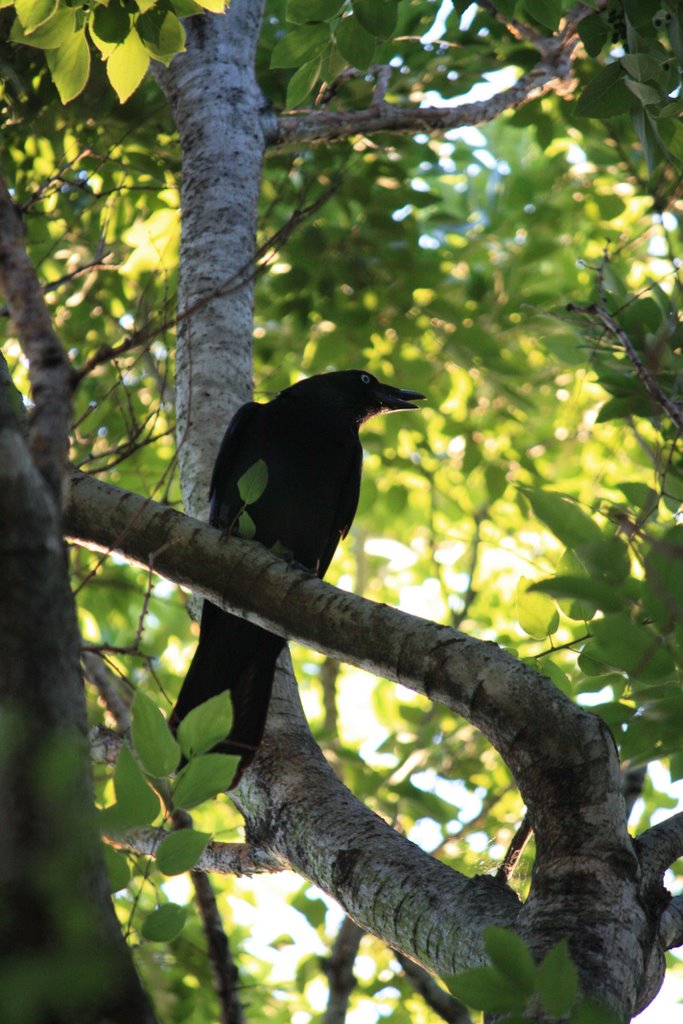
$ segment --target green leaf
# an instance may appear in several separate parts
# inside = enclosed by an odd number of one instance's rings
[[[57,10],[58,0],[16,0],[15,5],[16,14],[26,34],[29,35],[48,21]]]
[[[344,0],[288,0],[286,11],[286,17],[288,21],[299,24],[310,22],[321,22],[328,21],[338,14],[344,3]]]
[[[383,39],[389,39],[395,31],[398,17],[398,7],[397,0],[353,0],[353,11],[361,25],[373,36]]]
[[[580,610],[575,614],[565,613],[574,619],[590,621],[598,609],[606,611],[621,611],[624,606],[624,596],[611,585],[587,576],[558,576],[553,578],[533,583],[529,588],[532,593],[538,592],[550,595],[554,598],[580,602]]]
[[[562,12],[562,4],[561,0],[525,0],[522,6],[526,14],[545,27],[553,31],[557,29]]]
[[[523,576],[519,579],[516,591],[517,614],[519,625],[528,635],[538,639],[543,639],[555,632],[559,624],[559,615],[554,601],[542,593],[528,591],[533,581]]]
[[[302,65],[292,76],[287,86],[286,105],[288,109],[299,106],[309,94],[319,79],[322,66],[322,57],[316,57]]]
[[[654,543],[645,561],[646,583],[643,597],[646,610],[662,630],[668,630],[676,619],[680,619],[683,613],[683,527],[674,527]]]
[[[136,26],[139,35],[143,43],[152,54],[160,59],[172,56],[185,49],[186,34],[183,26],[176,15],[170,11],[157,8],[153,8],[137,19]]]
[[[662,62],[647,54],[637,53],[632,54],[628,54],[620,59],[621,64],[631,78],[639,82],[650,80],[659,81],[662,76]]]
[[[492,963],[509,982],[527,996],[532,994],[535,989],[536,966],[532,955],[525,942],[515,933],[507,929],[494,926],[490,926],[484,929],[483,935],[486,950]]]
[[[81,93],[87,82],[90,70],[90,51],[85,35],[85,30],[81,29],[57,48],[48,50],[46,54],[46,59],[52,78],[60,96],[62,103],[67,103]]]
[[[30,36],[25,33],[18,18],[14,22],[9,36],[10,42],[21,43],[43,49],[51,49],[60,46],[68,40],[75,30],[75,13],[73,9],[60,7],[55,12],[50,19],[39,28],[32,32]]]
[[[211,835],[186,828],[171,832],[162,842],[156,851],[156,865],[164,875],[175,875],[180,874],[194,867],[209,843]]]
[[[372,62],[375,50],[375,38],[367,32],[358,19],[354,15],[340,19],[335,35],[336,44],[340,52],[349,63],[361,70],[367,69]]]
[[[578,974],[569,954],[567,941],[563,939],[548,952],[537,971],[536,987],[542,1004],[547,1013],[554,1017],[561,1017],[568,1013],[574,1004],[578,990]]]
[[[230,0],[197,0],[197,3],[203,8],[213,13],[222,14],[227,8]]]
[[[330,39],[330,30],[327,23],[317,23],[294,29],[277,42],[272,52],[270,68],[297,67],[323,52]]]
[[[587,645],[586,652],[606,664],[626,672],[635,680],[646,681],[655,681],[664,679],[674,672],[675,664],[671,655],[656,632],[631,620],[627,614],[610,614],[599,620],[594,621],[591,628],[595,638]]]
[[[239,761],[239,757],[226,755],[209,753],[196,757],[180,771],[172,789],[172,796],[174,807],[182,809],[190,809],[228,788],[234,777]]]
[[[146,72],[150,61],[150,55],[135,29],[132,29],[124,41],[118,45],[108,58],[106,65],[107,74],[111,84],[123,104],[138,87]]]
[[[124,744],[121,748],[114,771],[113,777],[117,803],[115,807],[117,820],[125,821],[126,826],[137,826],[149,824],[157,817],[160,811],[159,797],[149,786],[128,745]]]
[[[179,18],[188,17],[202,12],[202,8],[196,0],[171,0],[171,5],[174,11]]]
[[[266,488],[268,480],[268,471],[266,463],[263,459],[259,459],[238,479],[237,484],[239,494],[241,499],[246,506],[255,503],[262,495]]]
[[[578,27],[578,32],[588,55],[594,57],[599,54],[608,39],[608,32],[606,23],[602,16],[598,14],[592,14],[580,21]]]
[[[571,497],[555,492],[535,490],[523,490],[531,505],[535,514],[567,547],[575,548],[587,543],[599,542],[603,539],[599,528]]]
[[[97,36],[105,42],[120,43],[126,38],[130,31],[131,18],[129,10],[120,2],[112,1],[107,7],[100,5],[95,7],[92,17],[92,26]]]
[[[156,909],[145,920],[141,929],[143,937],[149,941],[169,942],[176,938],[182,930],[187,916],[187,908],[173,903],[168,903]]]
[[[527,1002],[527,996],[514,986],[494,968],[481,966],[454,975],[444,976],[444,980],[452,994],[470,1007],[491,1013],[522,1010]]]
[[[156,777],[164,777],[176,770],[180,759],[180,748],[170,731],[168,723],[155,703],[141,691],[137,690],[132,705],[132,740],[145,772]]]
[[[255,538],[256,534],[256,526],[251,516],[243,508],[238,515],[236,530],[236,534],[243,539],[251,540]]]
[[[625,76],[620,64],[616,62],[602,69],[587,85],[576,104],[575,112],[578,117],[609,118],[627,113],[632,105],[632,98],[624,82]]]
[[[177,734],[183,753],[188,760],[211,749],[229,734],[232,724],[232,703],[229,691],[224,691],[204,702],[191,710],[178,726]]]
[[[656,104],[660,102],[662,98],[657,90],[650,85],[626,77],[624,81],[626,86],[638,99],[644,106]]]
[[[130,879],[130,869],[128,861],[125,855],[119,851],[114,849],[108,843],[102,843],[102,850],[109,881],[109,891],[113,893],[125,888],[128,884]]]

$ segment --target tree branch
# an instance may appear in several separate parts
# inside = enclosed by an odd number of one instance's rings
[[[359,134],[370,135],[380,132],[442,132],[466,126],[474,126],[490,122],[507,110],[513,110],[552,91],[568,90],[571,80],[572,61],[577,42],[575,27],[580,18],[568,22],[565,29],[557,38],[533,40],[542,52],[542,58],[536,66],[511,86],[486,100],[445,107],[400,107],[384,102],[373,101],[366,109],[347,111],[316,110],[297,114],[286,114],[278,117],[267,138],[268,145],[279,147],[296,143],[330,141]]]
[[[683,945],[683,895],[678,895],[672,899],[662,915],[660,926],[660,938],[664,949],[671,949]]]
[[[680,403],[673,402],[661,388],[655,378],[645,366],[628,335],[619,324],[604,307],[595,303],[584,307],[573,305],[567,307],[569,311],[580,313],[599,320],[603,326],[620,344],[634,368],[645,389],[653,402],[662,408],[678,429],[679,433],[683,433],[683,408]]]
[[[597,717],[574,705],[545,678],[492,643],[483,642],[456,631],[336,589],[305,572],[288,565],[259,545],[232,536],[227,544],[217,530],[143,498],[76,473],[71,476],[66,530],[78,541],[116,550],[143,564],[154,563],[154,570],[172,581],[191,588],[227,610],[330,655],[396,681],[443,704],[477,725],[497,748],[515,774],[538,837],[545,815],[566,806],[568,780],[599,756],[613,763],[618,811],[623,814],[618,764],[612,739]],[[563,734],[565,742],[558,748],[554,736]],[[542,789],[544,801],[537,800],[534,787]],[[576,797],[583,800],[585,778]],[[534,751],[533,763],[529,763],[529,749]]]
[[[216,530],[127,492],[75,474],[71,481],[67,530],[82,541],[116,549],[197,592],[228,611],[407,686],[447,706],[480,728],[505,759],[522,793],[537,837],[532,896],[520,910],[516,895],[491,877],[467,878],[428,857],[363,806],[339,783],[309,733],[284,651],[277,671],[264,744],[232,796],[246,818],[248,839],[334,896],[357,924],[436,971],[448,973],[484,961],[481,929],[488,924],[516,925],[536,956],[542,958],[556,933],[558,884],[571,902],[572,912],[562,923],[584,985],[606,1004],[635,1006],[645,975],[658,984],[660,957],[648,954],[648,936],[661,911],[660,890],[644,891],[626,819],[616,747],[601,719],[573,704],[546,679],[495,645],[341,591],[282,561],[257,544],[232,537],[226,540]],[[629,945],[630,959],[612,973],[600,974],[605,954],[595,911],[596,896],[620,906],[619,941]]]
[[[247,843],[228,843],[215,841],[209,843],[193,870],[201,872],[242,877],[266,873],[277,873],[287,867],[270,852]],[[146,827],[130,829],[120,832],[110,831],[105,838],[112,846],[143,856],[155,857],[160,843],[170,833],[162,828]]]
[[[328,979],[329,987],[329,996],[323,1020],[324,1024],[344,1024],[347,1014],[350,996],[356,984],[353,970],[360,943],[365,933],[348,915],[343,921],[336,937],[331,955],[321,963]]]
[[[679,812],[666,820],[648,829],[636,838],[635,842],[639,855],[643,872],[654,882],[660,881],[664,873],[675,861],[683,856],[683,812]]]

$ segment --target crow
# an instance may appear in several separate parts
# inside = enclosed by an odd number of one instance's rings
[[[379,382],[372,374],[359,370],[324,373],[296,382],[268,403],[248,402],[237,411],[224,436],[212,475],[210,494],[210,523],[224,532],[254,539],[323,578],[340,540],[348,534],[358,505],[362,464],[359,427],[374,415],[417,408],[413,401],[426,397],[415,391],[401,389]],[[199,641],[170,720],[173,730],[193,708],[221,692],[230,690],[233,707],[233,724],[228,738],[214,749],[241,756],[233,787],[255,756],[264,732],[276,660],[286,640],[205,600],[202,611]]]

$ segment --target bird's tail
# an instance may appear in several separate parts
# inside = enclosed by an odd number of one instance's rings
[[[244,771],[252,761],[263,737],[271,693],[276,660],[284,644],[284,639],[225,611],[205,600],[202,613],[200,639],[170,720],[171,728],[175,731],[180,721],[195,707],[221,692],[230,690],[233,707],[233,724],[228,737],[214,748],[218,752],[238,755],[241,759],[232,786],[236,785]]]

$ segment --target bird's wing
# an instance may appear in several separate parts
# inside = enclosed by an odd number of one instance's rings
[[[260,405],[254,402],[249,402],[242,406],[236,413],[229,424],[222,441],[213,471],[210,488],[210,524],[227,531],[240,509],[232,507],[229,498],[232,473],[239,449],[248,426]]]
[[[340,540],[346,537],[352,524],[356,511],[359,499],[362,469],[362,446],[358,440],[352,452],[347,473],[340,489],[340,496],[335,511],[335,517],[332,531],[319,560],[318,575],[322,578],[327,570]]]

